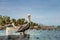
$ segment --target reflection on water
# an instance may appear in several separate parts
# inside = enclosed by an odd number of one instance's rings
[[[50,30],[28,30],[28,33],[30,36],[29,40],[60,40],[60,31]],[[4,36],[5,34],[5,30],[1,30],[0,32],[0,36]],[[13,34],[18,35],[19,35],[19,33],[15,33],[15,31],[13,31]]]

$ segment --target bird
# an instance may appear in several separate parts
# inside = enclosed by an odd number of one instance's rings
[[[26,23],[28,24],[24,26],[20,25],[22,26],[18,29],[18,32],[24,32],[30,28],[30,23]]]
[[[24,26],[21,25],[18,29],[17,32],[23,32],[24,35],[26,33],[24,32],[30,28],[30,26],[31,22],[30,17],[32,15],[28,14],[28,23]]]

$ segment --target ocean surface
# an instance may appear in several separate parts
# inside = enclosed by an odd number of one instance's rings
[[[30,36],[29,40],[60,40],[60,31],[52,30],[28,30],[27,32]],[[6,35],[6,31],[4,30],[0,30],[0,36],[5,36]],[[21,33],[15,33],[17,32],[13,31],[13,35],[19,35]]]

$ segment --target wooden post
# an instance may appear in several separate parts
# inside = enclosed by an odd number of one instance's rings
[[[12,35],[12,27],[7,27],[6,30],[6,35],[9,36],[7,35]]]

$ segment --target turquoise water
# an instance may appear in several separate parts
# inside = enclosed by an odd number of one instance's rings
[[[60,31],[50,30],[51,31],[47,30],[30,30],[29,34],[30,32],[30,40],[60,40]]]
[[[60,40],[60,31],[50,30],[29,30],[27,31],[29,35],[30,33],[30,38],[28,39],[33,40]],[[6,32],[5,30],[1,30],[0,32],[0,36],[5,36]],[[17,33],[14,31],[13,30],[13,34],[18,35],[20,34],[18,33]]]

